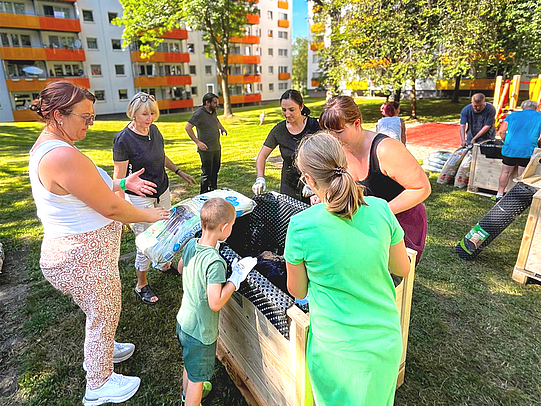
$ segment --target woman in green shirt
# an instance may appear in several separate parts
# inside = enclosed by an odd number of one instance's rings
[[[284,256],[287,262],[287,282],[290,293],[297,298],[304,298],[309,292],[310,308],[310,326],[306,356],[316,404],[320,406],[346,405],[365,406],[388,406],[393,404],[402,346],[401,334],[394,286],[388,270],[399,276],[406,276],[409,271],[409,263],[403,238],[404,232],[385,200],[374,197],[363,197],[363,187],[356,184],[347,168],[347,161],[338,140],[326,133],[320,132],[302,140],[295,163],[302,174],[301,180],[310,186],[323,203],[315,205],[292,217],[289,225]]]

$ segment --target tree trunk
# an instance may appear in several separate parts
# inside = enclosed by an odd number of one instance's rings
[[[455,79],[455,86],[454,88],[451,102],[454,103],[459,103],[459,93],[460,87],[461,75],[457,75]]]
[[[399,103],[401,99],[401,95],[402,89],[401,87],[395,89],[394,100],[394,101]]]
[[[228,75],[227,73],[221,73],[222,83],[223,105],[224,111],[223,116],[225,117],[229,117],[233,115],[231,106],[229,90],[228,83]],[[228,71],[224,69],[224,72]]]
[[[416,93],[416,89],[415,78],[412,79],[411,98],[411,113],[410,118],[413,119],[417,119],[417,115],[416,113],[417,107],[416,102],[417,104]]]

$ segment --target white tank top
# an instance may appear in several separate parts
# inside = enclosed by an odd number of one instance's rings
[[[113,221],[103,216],[94,210],[77,198],[70,194],[66,195],[58,195],[49,191],[44,187],[39,178],[38,170],[41,159],[49,152],[58,147],[66,147],[75,148],[65,142],[58,140],[50,140],[42,143],[30,152],[29,169],[29,174],[32,190],[33,197],[37,208],[37,214],[43,224],[45,237],[52,238],[64,237],[96,230],[107,225]],[[97,167],[99,173],[104,181],[112,191],[113,186],[113,182],[110,176],[103,170]]]
[[[377,124],[377,132],[384,134],[401,142],[401,119],[397,115],[392,117],[385,117],[379,120]]]

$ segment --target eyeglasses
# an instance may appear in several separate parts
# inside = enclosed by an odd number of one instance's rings
[[[149,99],[152,101],[156,101],[155,97],[154,95],[142,94],[133,99],[132,102],[138,99],[139,99],[144,103],[148,101]]]
[[[83,118],[85,121],[85,123],[87,126],[92,124],[95,120],[96,115],[85,116],[87,115],[82,115],[74,113],[70,113],[73,115]]]

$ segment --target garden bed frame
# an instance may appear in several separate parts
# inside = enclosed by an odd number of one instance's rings
[[[477,143],[473,145],[470,175],[467,190],[468,192],[486,196],[490,196],[497,193],[499,180],[502,168],[502,158],[488,158],[481,153],[480,144]],[[516,183],[515,178],[518,176],[517,169],[514,169],[507,186],[505,192],[509,191]]]
[[[289,340],[285,338],[251,302],[236,292],[230,301],[220,312],[219,334],[217,356],[249,404],[253,406],[310,406],[314,405],[306,364],[306,342],[309,325],[309,315],[304,313],[296,306],[289,308],[286,313],[290,322]],[[416,252],[408,249],[411,264],[410,273],[396,287],[396,304],[400,314],[403,348],[398,377],[397,386],[401,385],[404,380],[412,295],[415,267]]]

